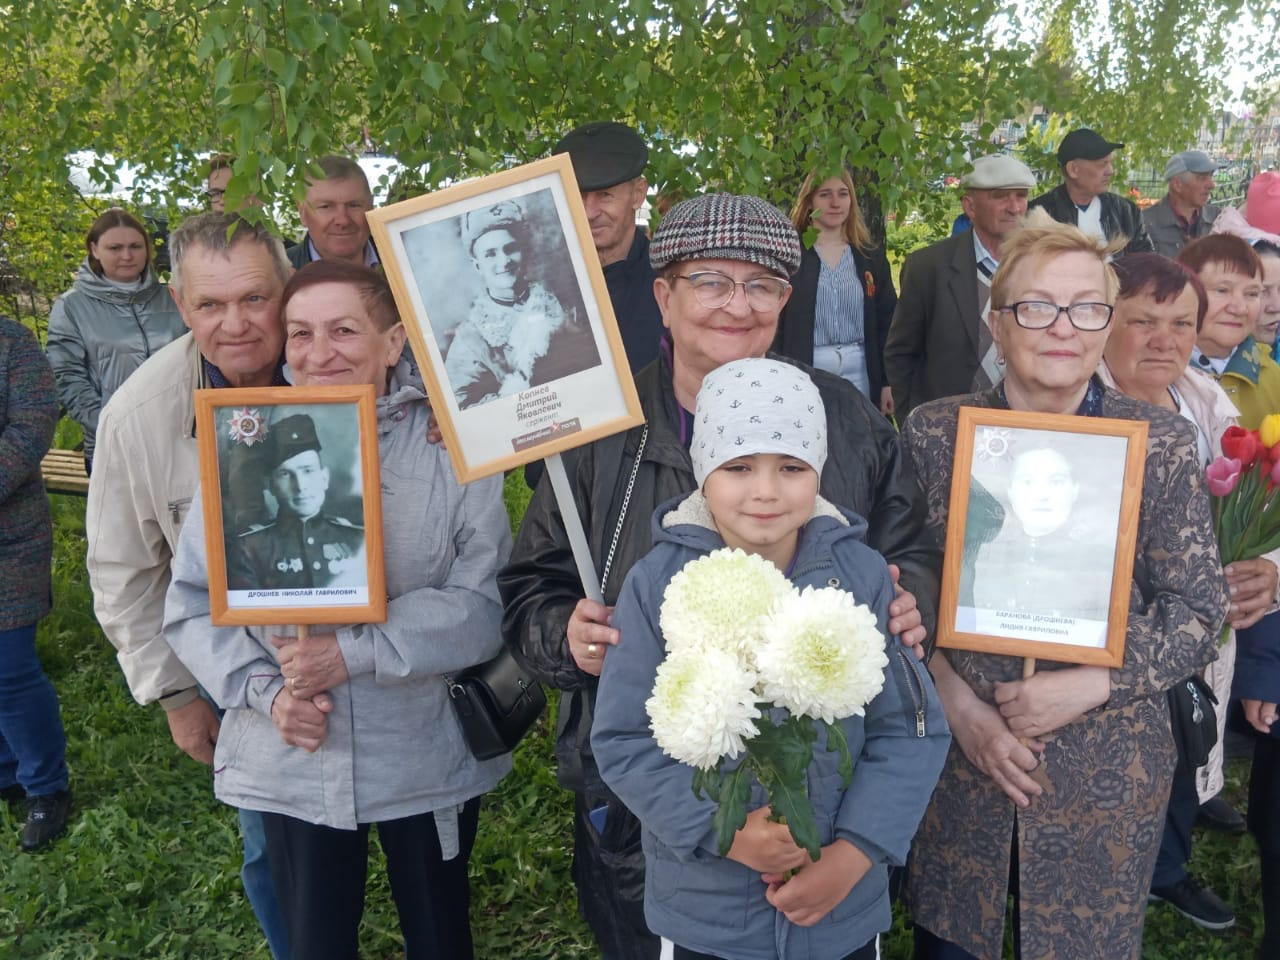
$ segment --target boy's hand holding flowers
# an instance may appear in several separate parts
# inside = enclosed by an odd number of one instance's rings
[[[840,770],[847,786],[853,770],[845,733],[838,720],[861,714],[884,686],[885,641],[870,610],[843,590],[829,588],[796,590],[773,563],[759,556],[725,548],[687,563],[666,587],[659,620],[667,649],[646,708],[657,745],[670,757],[694,767],[693,790],[718,804],[713,820],[720,853],[755,867],[764,843],[755,831],[743,831],[753,778],[767,790],[771,811],[763,815],[784,823],[795,845],[815,861],[820,857],[819,833],[807,792],[805,777],[821,725],[826,732],[826,748],[841,755]],[[726,771],[724,762],[746,752],[743,763]],[[784,870],[771,860],[755,868],[768,872]]]
[[[766,899],[793,924],[804,927],[813,926],[845,899],[853,888],[871,868],[872,862],[853,844],[841,838],[822,848],[822,856],[815,862],[806,862],[789,877],[779,873],[763,875],[762,879],[767,884]]]

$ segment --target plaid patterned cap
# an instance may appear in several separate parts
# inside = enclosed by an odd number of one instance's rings
[[[752,196],[725,194],[706,194],[683,201],[672,208],[662,220],[650,244],[650,261],[656,272],[673,263],[697,259],[717,259],[738,260],[758,264],[785,278],[794,274],[800,266],[801,249],[797,232],[790,220],[771,204]]]

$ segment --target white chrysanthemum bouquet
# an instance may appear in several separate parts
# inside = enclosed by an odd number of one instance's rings
[[[885,640],[870,609],[845,591],[833,588],[795,588],[769,560],[735,549],[724,548],[688,563],[668,584],[660,611],[660,626],[668,648],[646,707],[656,741],[666,755],[694,767],[693,792],[710,797],[718,806],[714,818],[720,855],[726,855],[746,818],[752,776],[767,790],[774,819],[786,823],[795,841],[816,861],[820,853],[819,833],[806,788],[806,771],[811,761],[819,722],[826,727],[828,749],[842,753],[840,767],[846,788],[852,776],[852,759],[840,719],[863,714],[865,706],[884,688]],[[746,753],[741,764],[725,772],[724,762]],[[776,723],[770,707],[785,710],[785,717]]]

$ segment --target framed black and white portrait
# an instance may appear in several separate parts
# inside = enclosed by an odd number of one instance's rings
[[[460,482],[495,473],[633,426],[642,419],[621,340],[568,157],[557,156],[370,212],[370,225]]]
[[[213,624],[295,624],[385,621],[385,595],[374,390],[370,385],[348,387],[233,389],[201,390],[195,394],[212,618]]]
[[[969,408],[960,408],[943,577],[938,643],[942,646],[1077,663],[1117,666],[1122,662],[1147,436],[1146,422]]]

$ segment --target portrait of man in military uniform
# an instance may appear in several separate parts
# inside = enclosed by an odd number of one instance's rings
[[[367,577],[364,525],[338,513],[328,504],[331,478],[313,416],[297,412],[269,425],[257,458],[265,490],[277,505],[276,517],[268,522],[253,524],[226,542],[227,585],[230,590],[280,590],[366,585]]]
[[[550,189],[542,189],[516,199],[493,200],[457,216],[406,231],[403,241],[424,303],[429,305],[429,321],[444,364],[444,372],[460,409],[467,409],[599,366],[601,360]]]

